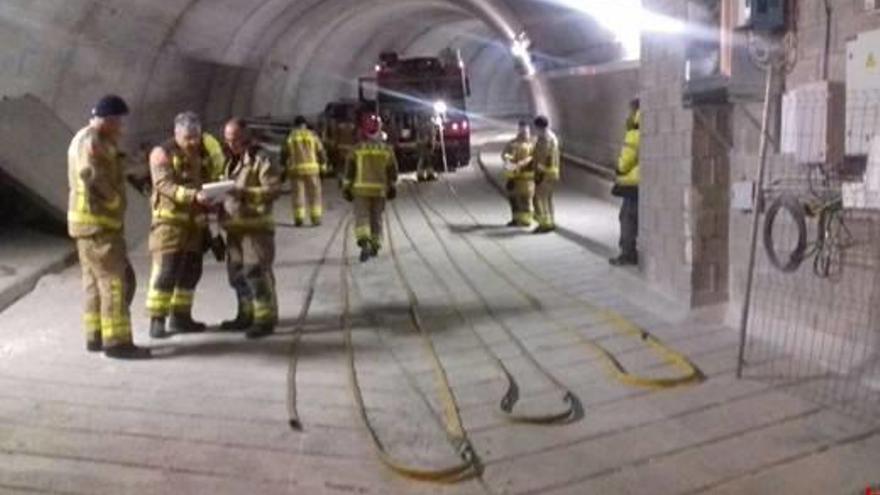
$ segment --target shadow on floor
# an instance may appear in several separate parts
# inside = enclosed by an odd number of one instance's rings
[[[219,330],[217,326],[210,327],[205,333],[173,338],[152,347],[158,359],[167,359],[186,356],[217,356],[234,354],[249,355],[262,355],[272,358],[289,359],[298,317],[285,317],[280,320],[275,335],[259,340],[246,340],[243,332]],[[382,303],[357,308],[352,315],[352,332],[378,331],[390,339],[407,337],[416,335],[410,320],[410,306],[405,303]],[[326,315],[315,318],[309,318],[302,329],[302,338],[297,351],[300,356],[317,355],[327,352],[343,352],[345,348],[339,315]],[[433,337],[471,323],[476,326],[492,320],[480,305],[469,305],[460,308],[464,321],[446,305],[427,305],[419,307],[419,314]],[[503,307],[493,306],[493,312],[501,318],[507,320],[517,319],[530,311],[524,308],[513,306]],[[375,347],[357,342],[357,350],[361,352]],[[332,343],[322,337],[334,338]]]

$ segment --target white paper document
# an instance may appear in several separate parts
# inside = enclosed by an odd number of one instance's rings
[[[203,185],[202,190],[209,200],[214,201],[222,198],[228,193],[235,189],[235,182],[231,180],[222,181],[209,183]]]

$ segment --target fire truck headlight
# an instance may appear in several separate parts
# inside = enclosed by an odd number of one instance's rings
[[[434,103],[434,111],[436,115],[441,116],[445,115],[448,111],[448,107],[445,101],[439,100]]]
[[[469,125],[468,121],[463,121],[462,124],[462,130],[468,130],[469,126]]]
[[[457,123],[453,123],[451,127],[452,129],[452,131],[457,132],[459,129],[459,124]]]

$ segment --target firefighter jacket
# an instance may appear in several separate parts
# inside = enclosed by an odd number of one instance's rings
[[[282,151],[282,158],[288,174],[295,176],[312,176],[320,174],[321,166],[327,162],[326,151],[319,137],[313,132],[306,128],[297,128],[292,131],[288,138]]]
[[[536,179],[540,177],[543,180],[548,180],[557,181],[560,177],[561,158],[560,153],[560,147],[558,139],[554,133],[548,130],[545,136],[538,137],[535,142],[533,152],[533,169],[536,175]]]
[[[122,232],[126,205],[125,185],[122,156],[114,145],[101,137],[93,127],[87,126],[79,131],[73,139],[68,150],[68,177],[70,189],[68,215],[68,233],[73,238],[84,238],[107,232]]]
[[[186,227],[205,226],[207,222],[205,214],[195,201],[197,194],[210,170],[207,164],[210,159],[207,151],[203,148],[195,160],[188,159],[183,150],[179,148],[174,140],[169,140],[161,146],[169,157],[169,162],[162,164],[151,164],[151,174],[153,185],[153,190],[151,199],[153,226],[162,225],[172,225]]]
[[[225,165],[225,177],[234,181],[240,193],[226,198],[221,216],[221,225],[229,232],[265,232],[274,230],[273,204],[280,194],[282,178],[281,170],[272,163],[267,153],[257,146],[252,146],[239,156],[235,156],[227,151]]]
[[[390,190],[395,187],[398,177],[398,164],[393,148],[380,141],[367,141],[357,144],[347,158],[343,183],[343,189],[351,192],[354,197],[366,197],[385,198]]]
[[[502,158],[507,165],[512,168],[505,168],[505,177],[510,180],[534,180],[534,171],[531,165],[535,143],[530,139],[518,137],[507,143],[502,153]]]
[[[637,112],[628,124],[623,146],[618,161],[616,183],[621,186],[626,186],[637,187],[640,182],[639,149],[640,147],[640,112]]]

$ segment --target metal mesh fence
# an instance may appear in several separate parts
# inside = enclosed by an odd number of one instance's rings
[[[877,129],[880,98],[870,94],[846,94],[846,108],[842,92],[837,97],[827,88],[785,97],[780,154],[768,164],[759,221],[758,243],[745,354],[745,376],[788,383],[797,383],[797,390],[810,398],[870,421],[880,421],[880,200],[880,153],[870,148]]]

